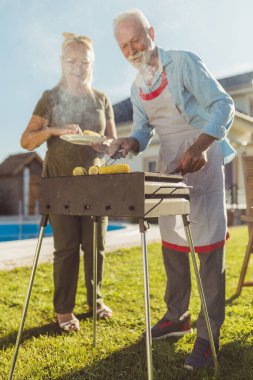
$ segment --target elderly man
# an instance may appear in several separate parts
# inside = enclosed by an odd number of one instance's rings
[[[160,149],[156,170],[165,173],[182,173],[186,184],[193,186],[191,193],[191,210],[190,219],[196,222],[192,227],[193,241],[200,260],[200,272],[216,348],[218,352],[220,331],[225,315],[225,282],[224,247],[227,236],[226,215],[224,192],[224,163],[229,162],[235,154],[226,137],[233,120],[234,112],[233,101],[206,68],[200,58],[190,52],[180,51],[166,51],[154,45],[154,29],[140,10],[133,9],[120,14],[114,21],[114,29],[115,37],[124,56],[138,71],[136,79],[132,85],[131,98],[133,106],[133,129],[130,137],[114,140],[110,148],[110,154],[115,157],[120,149],[124,157],[130,152],[139,153],[147,148],[156,131],[160,139]],[[152,328],[152,339],[158,339],[181,335],[191,332],[190,316],[188,311],[191,288],[188,248],[181,216],[160,217],[159,223],[161,233],[163,257],[167,278],[165,300],[168,310],[159,322]],[[185,363],[185,368],[206,368],[214,365],[210,349],[209,337],[202,310],[197,319],[197,337],[192,351]]]

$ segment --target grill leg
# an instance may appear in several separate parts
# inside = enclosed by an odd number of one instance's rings
[[[93,222],[93,346],[96,347],[96,342],[97,322],[97,241],[98,221],[98,217],[94,217]]]
[[[210,321],[207,308],[203,289],[201,279],[198,268],[196,258],[195,251],[191,234],[190,227],[190,223],[188,219],[187,215],[182,215],[185,231],[188,242],[190,249],[194,270],[198,288],[199,295],[201,300],[201,305],[203,310],[207,328],[210,342],[213,359],[214,360],[215,370],[216,376],[217,374],[218,367],[217,358],[213,336],[211,328]]]
[[[8,380],[12,380],[14,372],[18,354],[18,352],[23,331],[26,316],[28,308],[31,293],[34,279],[40,252],[42,241],[44,234],[44,230],[47,224],[48,219],[48,215],[44,215],[41,219],[40,225],[41,227],[34,258],[32,270],[29,283],[25,302],[22,316],[16,341],[15,348],[13,356],[12,363],[9,375]]]
[[[145,309],[145,313],[146,335],[146,350],[147,362],[148,380],[152,380],[153,378],[152,352],[152,345],[151,330],[150,313],[149,290],[148,266],[147,254],[146,233],[146,228],[144,223],[144,219],[140,219],[139,224],[141,236],[142,251],[143,259],[143,267],[144,287]]]

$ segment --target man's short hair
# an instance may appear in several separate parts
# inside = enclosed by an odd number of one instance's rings
[[[135,18],[140,21],[144,28],[147,30],[151,27],[150,23],[146,17],[140,9],[134,8],[135,9],[130,9],[121,13],[114,19],[113,23],[114,33],[119,22],[124,21],[130,18]]]

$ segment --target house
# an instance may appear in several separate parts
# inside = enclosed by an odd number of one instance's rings
[[[21,214],[25,216],[37,214],[38,212],[39,184],[42,171],[42,160],[38,154],[34,152],[30,152],[28,153],[24,153],[11,155],[0,164],[0,215],[16,215]]]
[[[245,199],[243,175],[241,159],[243,155],[253,155],[253,71],[252,71],[225,78],[218,80],[221,84],[231,96],[234,101],[236,110],[235,119],[230,131],[229,136],[230,139],[237,151],[237,157],[228,165],[226,165],[227,188],[231,188],[231,194],[234,199],[234,203],[240,207],[243,207],[245,203]]]
[[[232,97],[235,103],[236,112],[234,121],[229,134],[230,141],[237,151],[237,157],[229,164],[225,166],[226,178],[227,200],[231,205],[244,206],[245,202],[244,193],[244,186],[241,162],[242,155],[253,155],[253,71],[224,78],[218,80],[225,89]],[[155,171],[155,164],[159,149],[159,141],[156,135],[151,142],[148,149],[140,155],[125,159],[124,162],[129,163],[132,171]],[[113,106],[117,128],[118,137],[129,136],[132,127],[133,119],[133,114],[132,105],[129,98],[118,103]]]

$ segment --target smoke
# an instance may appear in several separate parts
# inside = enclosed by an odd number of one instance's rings
[[[29,66],[32,71],[32,75],[36,78],[55,78],[56,75],[60,76],[60,58],[61,35],[58,36],[49,29],[44,24],[38,23],[33,19],[30,24],[23,27],[22,28],[23,39],[27,42],[20,47],[25,60]]]

